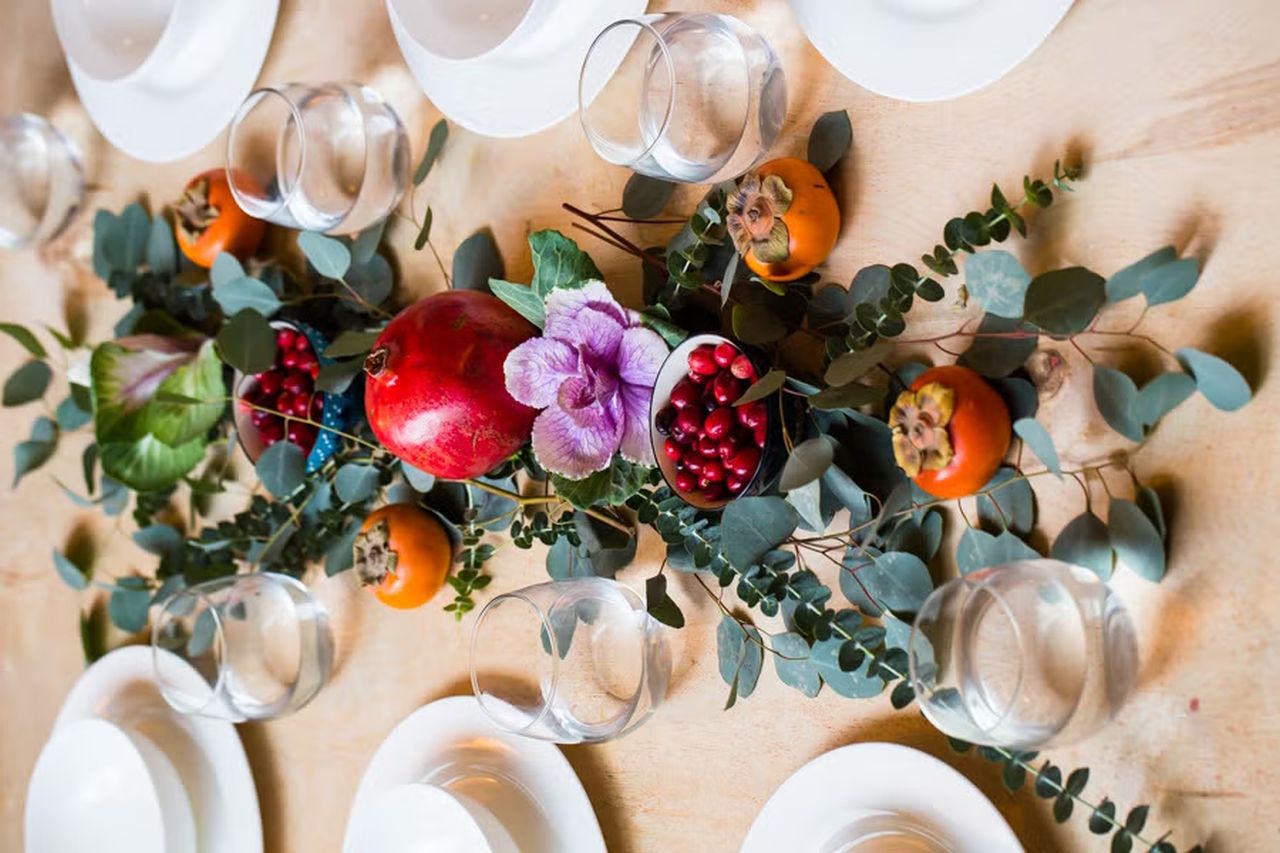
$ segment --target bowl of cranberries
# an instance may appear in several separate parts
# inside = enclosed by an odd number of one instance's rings
[[[276,360],[271,368],[258,374],[236,374],[234,386],[236,399],[235,420],[240,443],[251,461],[255,462],[267,448],[280,441],[288,441],[298,446],[307,458],[307,471],[314,471],[331,455],[336,446],[333,433],[323,431],[315,424],[323,424],[337,428],[345,427],[347,404],[343,397],[316,390],[315,381],[325,360],[321,353],[327,344],[319,333],[303,325],[277,321],[272,323],[276,336]]]
[[[781,416],[775,395],[740,405],[734,405],[762,374],[755,358],[733,342],[717,334],[692,335],[672,351],[658,373],[651,405],[651,435],[660,471],[669,486],[688,503],[702,509],[716,509],[741,496],[764,492],[780,470]]]

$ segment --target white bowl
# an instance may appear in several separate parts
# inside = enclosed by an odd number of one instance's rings
[[[52,12],[56,31],[65,53],[78,68],[93,79],[104,82],[130,82],[145,79],[162,85],[188,81],[194,69],[204,70],[207,51],[190,49],[194,38],[204,29],[211,13],[210,6],[221,5],[203,0],[52,0]]]
[[[432,785],[414,783],[394,786],[377,793],[356,807],[351,814],[345,849],[353,853],[518,853],[519,849],[501,823],[485,808],[469,798]]]
[[[29,853],[82,853],[89,850],[108,853],[195,853],[195,827],[188,795],[174,767],[163,753],[145,737],[100,719],[84,719],[58,729],[42,750],[29,783],[25,813],[25,850]]]
[[[521,47],[549,18],[557,0],[390,0],[391,6],[409,35],[431,55],[444,60],[470,60]]]

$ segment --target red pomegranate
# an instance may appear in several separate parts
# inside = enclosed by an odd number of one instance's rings
[[[514,401],[505,389],[503,364],[511,349],[536,334],[536,328],[495,297],[482,292],[453,290],[428,296],[400,312],[381,334],[365,362],[366,382],[365,402],[368,420],[379,441],[391,452],[414,467],[444,479],[464,479],[486,473],[518,450],[529,438],[537,411]]]

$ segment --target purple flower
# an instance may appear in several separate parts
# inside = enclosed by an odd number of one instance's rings
[[[620,306],[601,281],[590,281],[580,289],[554,289],[546,298],[544,335],[521,344],[508,355],[504,366],[507,391],[520,403],[543,410],[534,423],[532,441],[535,456],[546,470],[578,480],[608,467],[617,451],[630,462],[648,465],[655,464],[649,433],[649,408],[653,385],[669,350],[660,336],[640,324],[636,315]]]

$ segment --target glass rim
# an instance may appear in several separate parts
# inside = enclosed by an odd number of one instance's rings
[[[47,145],[57,146],[64,154],[73,171],[75,201],[68,210],[60,227],[53,219],[57,212],[47,199],[36,223],[28,232],[21,235],[7,248],[22,249],[49,243],[63,233],[73,217],[79,213],[84,204],[85,186],[83,156],[77,143],[46,117],[29,111],[21,111],[0,116],[0,131],[22,134],[28,130],[38,133]],[[42,172],[47,180],[56,174],[52,156],[45,155]]]
[[[668,129],[674,109],[675,95],[675,69],[670,49],[659,32],[651,23],[641,18],[623,18],[611,23],[595,37],[585,55],[579,75],[578,94],[580,123],[593,149],[606,161],[626,167],[634,165],[652,152]],[[604,140],[591,126],[586,116],[588,105],[584,98],[584,89],[587,67],[602,39],[612,31],[623,26],[633,26],[649,33],[659,47],[671,82],[663,117],[652,142],[632,158],[624,161],[615,160],[603,154],[600,144]],[[603,87],[593,95],[592,102],[603,93]],[[667,13],[648,17],[665,17]],[[634,40],[627,52],[634,48]],[[612,73],[617,74],[617,66]],[[625,53],[621,62],[625,62]]]
[[[479,613],[473,630],[469,652],[470,679],[473,692],[479,705],[489,719],[502,730],[515,734],[523,734],[531,730],[547,716],[559,687],[559,675],[560,649],[546,612],[522,589],[500,595],[491,599]],[[504,601],[520,601],[533,610],[546,633],[551,650],[551,667],[550,692],[543,697],[538,713],[532,716],[528,723],[519,727],[504,726],[487,706],[477,675],[477,650],[481,628],[491,611]]]

